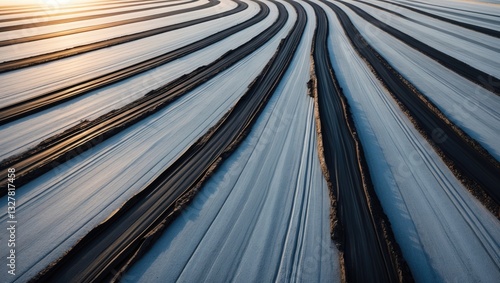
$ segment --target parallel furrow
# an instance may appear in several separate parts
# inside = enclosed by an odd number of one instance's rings
[[[192,20],[145,31],[96,42],[74,47],[67,49],[34,56],[26,58],[0,63],[0,74],[6,72],[53,61],[98,50],[104,48],[110,47],[145,38],[172,31],[224,17],[240,12],[246,9],[249,5],[239,0],[232,0],[237,3],[237,7],[229,11]]]
[[[195,0],[190,0],[188,1],[179,3],[169,4],[164,5],[133,10],[129,10],[125,11],[102,14],[90,15],[77,17],[73,17],[65,19],[51,20],[44,21],[32,23],[7,26],[0,27],[0,32],[4,32],[23,29],[35,28],[43,26],[55,25],[60,24],[65,24],[73,22],[88,20],[98,19],[107,17],[123,15],[131,13],[135,13],[164,8],[171,7],[188,4],[197,1]]]
[[[440,20],[446,22],[459,26],[463,27],[467,29],[482,33],[488,35],[498,38],[500,38],[500,31],[496,30],[489,29],[484,27],[474,25],[467,23],[462,22],[451,19],[434,14],[418,9],[409,6],[394,2],[383,0],[379,0],[383,2],[384,2],[401,7],[420,14]]]
[[[483,87],[500,96],[500,80],[492,75],[488,74],[469,65],[420,41],[404,33],[393,27],[386,24],[375,18],[363,10],[356,6],[346,2],[337,1],[345,5],[357,14],[375,26],[400,40],[406,44],[422,53],[435,60],[447,68],[465,78]]]
[[[65,10],[69,10],[78,8],[82,8],[104,6],[114,5],[126,3],[138,3],[136,2],[144,3],[144,1],[138,0],[133,0],[129,1],[99,1],[85,4],[73,5],[65,5],[61,7],[58,7],[58,9]],[[0,16],[10,15],[17,14],[31,13],[42,12],[40,13],[46,12],[46,7],[38,5],[21,5],[19,6],[11,7],[5,10],[10,10],[9,12],[1,13],[0,12]],[[173,0],[164,0],[167,2],[171,2]]]
[[[269,13],[268,7],[259,2],[261,9],[259,13],[250,19],[244,22],[195,42],[188,45],[136,64],[111,72],[95,78],[80,82],[74,84],[49,93],[20,102],[0,109],[0,126],[20,118],[36,113],[103,87],[121,81],[178,59],[202,49],[263,20]],[[248,7],[248,4],[242,2],[242,8]],[[232,15],[238,9],[230,11]]]
[[[157,19],[168,17],[173,15],[177,15],[181,13],[185,13],[213,7],[219,4],[221,0],[208,0],[208,3],[188,8],[151,15],[126,20],[122,20],[109,23],[100,24],[89,26],[76,28],[49,33],[42,34],[31,36],[24,37],[5,40],[0,41],[0,47],[23,43],[37,41],[57,37],[71,35],[86,32],[99,30],[114,27],[147,21]]]
[[[476,11],[462,9],[453,7],[438,5],[434,3],[429,3],[418,1],[413,0],[412,3],[405,3],[408,5],[417,6],[417,5],[413,3],[417,3],[421,5],[426,5],[436,7],[445,8],[442,10],[438,10],[440,11],[448,13],[454,13],[452,12],[447,10],[452,10],[464,12],[471,13],[488,16],[500,18],[500,15],[493,14]],[[426,8],[430,9],[427,7],[426,7]]]
[[[239,143],[255,121],[259,114],[274,91],[289,65],[302,36],[307,21],[304,9],[299,5],[294,4],[298,14],[298,19],[289,35],[285,38],[275,54],[263,72],[254,82],[247,92],[214,128],[202,137],[156,179],[148,186],[129,201],[106,221],[94,229],[58,262],[32,281],[65,282],[69,279],[80,282],[99,281],[115,274],[110,274],[111,270],[127,265],[150,244],[156,236],[154,233],[164,228],[165,220],[175,211],[176,201],[181,195],[197,185],[211,169]],[[276,32],[283,26],[289,16],[282,5],[280,7],[279,27]],[[264,42],[269,39],[273,33],[268,31],[263,33],[265,37]],[[258,42],[259,47],[263,42]]]
[[[149,93],[144,97],[121,108],[113,111],[89,122],[85,122],[74,127],[57,136],[45,141],[36,148],[12,159],[7,160],[0,164],[0,171],[4,171],[15,165],[18,187],[26,183],[51,169],[55,165],[68,160],[108,138],[127,127],[156,112],[181,96],[227,68],[255,50],[270,39],[265,36],[276,34],[284,24],[282,20],[276,22],[264,32],[238,48],[230,51],[220,58],[208,65],[199,68],[189,74],[184,75],[164,86]],[[3,185],[7,180],[3,179],[1,183],[2,187],[0,194],[4,195],[8,189]]]
[[[448,29],[441,28],[435,25],[420,21],[389,9],[361,0],[355,0],[355,1],[375,8],[380,10],[397,16],[401,18],[415,23],[435,30],[440,32],[445,33],[460,39],[465,40],[482,47],[487,48],[493,51],[500,52],[500,48],[493,47],[482,42],[473,39],[457,32],[452,31]]]
[[[312,5],[316,12],[318,24],[313,45],[313,54],[315,70],[318,101],[325,160],[337,200],[337,215],[340,219],[342,229],[336,228],[336,239],[343,244],[347,280],[351,282],[398,282],[398,270],[402,270],[404,261],[401,255],[391,255],[390,245],[397,246],[393,236],[391,236],[392,243],[387,242],[383,232],[387,227],[382,223],[388,221],[373,191],[371,197],[365,196],[366,179],[369,173],[359,171],[368,167],[363,166],[360,154],[359,143],[355,141],[355,134],[356,130],[348,112],[349,108],[339,86],[330,62],[327,47],[328,21],[324,10],[316,4],[306,1]],[[411,278],[410,272],[405,272],[403,276]],[[374,213],[373,209],[379,210]]]
[[[368,44],[353,24],[345,12],[333,3],[327,2],[337,15],[352,44],[360,55],[369,65],[373,70],[375,74],[384,84],[396,100],[400,102],[403,108],[413,120],[416,125],[423,133],[431,144],[433,144],[458,178],[481,199],[490,210],[495,211],[500,201],[500,192],[498,188],[500,181],[500,167],[497,161],[492,157],[479,145],[451,122],[430,102],[408,81],[389,64],[379,53]],[[442,133],[445,138],[437,138],[442,136],[435,133]]]
[[[84,20],[85,19],[94,19],[96,18],[124,14],[122,13],[127,13],[145,11],[156,8],[161,8],[175,5],[186,4],[196,0],[189,0],[185,2],[166,5],[158,6],[151,8],[143,8],[132,10],[128,10],[121,12],[116,12],[101,14],[96,14],[85,16],[76,16],[77,14],[86,13],[90,13],[102,11],[119,9],[133,7],[149,5],[155,4],[168,3],[172,1],[161,0],[159,1],[150,1],[133,4],[115,6],[103,8],[84,10],[80,11],[64,12],[56,13],[57,17],[66,16],[74,16],[59,20],[60,21],[64,21],[59,23],[65,23],[79,21],[74,19]],[[10,18],[0,19],[0,23],[16,21],[29,20],[36,21],[40,18],[44,18],[48,15],[36,15],[32,16],[26,16],[14,18]],[[36,24],[37,26],[44,25],[50,21],[46,22],[41,22]]]

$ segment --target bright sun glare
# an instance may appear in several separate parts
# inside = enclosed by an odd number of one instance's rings
[[[54,7],[63,7],[66,5],[73,4],[77,4],[86,2],[90,2],[92,0],[0,0],[0,6],[5,5],[36,5]]]
[[[72,1],[70,0],[42,0],[38,2],[41,2],[47,5],[52,6],[62,6]]]

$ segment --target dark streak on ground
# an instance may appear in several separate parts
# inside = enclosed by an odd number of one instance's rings
[[[316,77],[317,95],[318,99],[320,123],[324,157],[327,169],[327,178],[337,200],[336,215],[341,224],[334,228],[333,237],[340,245],[340,249],[344,253],[346,280],[350,282],[412,282],[413,278],[403,257],[399,246],[395,240],[388,220],[378,200],[374,190],[364,156],[362,146],[358,138],[347,100],[344,95],[333,70],[327,48],[328,26],[328,21],[324,10],[316,4],[306,0],[305,1],[312,5],[316,13],[318,22],[313,45],[314,73]]]

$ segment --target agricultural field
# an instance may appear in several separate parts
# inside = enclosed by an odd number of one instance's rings
[[[3,267],[0,282],[500,282],[500,1],[467,0],[0,0],[0,255]]]

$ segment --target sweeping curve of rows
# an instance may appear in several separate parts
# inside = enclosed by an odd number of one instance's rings
[[[6,213],[13,200],[16,207],[15,275],[2,276],[2,282],[99,282],[103,281],[144,282],[368,282],[494,282],[500,278],[500,55],[500,4],[494,1],[418,0],[93,0],[56,6],[0,6],[0,209]],[[0,258],[7,258],[11,252],[5,243],[0,249]],[[0,222],[5,224],[13,214],[1,213]],[[1,229],[0,238],[9,239],[9,230]],[[6,177],[15,168],[15,181]],[[15,194],[8,184],[16,185]]]

